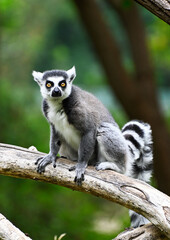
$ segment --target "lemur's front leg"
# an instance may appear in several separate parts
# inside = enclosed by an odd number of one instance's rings
[[[83,137],[81,139],[79,148],[78,153],[78,162],[76,166],[76,175],[74,180],[76,183],[76,184],[80,186],[81,185],[83,180],[84,180],[84,176],[85,170],[88,164],[88,162],[92,155],[94,151],[96,139],[95,140],[95,135],[94,131],[90,131],[83,135]]]
[[[56,161],[58,152],[60,147],[60,143],[58,134],[55,130],[54,126],[52,124],[50,127],[50,150],[49,154],[44,157],[42,157],[38,158],[36,162],[35,163],[37,166],[37,172],[41,174],[43,172],[45,172],[45,167],[51,163],[53,164],[53,167],[56,167]]]

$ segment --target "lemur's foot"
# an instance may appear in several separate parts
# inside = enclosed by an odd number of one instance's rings
[[[35,163],[37,166],[37,172],[41,174],[41,173],[45,172],[45,167],[50,164],[53,163],[53,166],[55,169],[56,165],[56,161],[58,157],[55,155],[47,154],[49,155],[47,155],[44,157],[42,157],[38,158],[36,162]]]
[[[115,171],[119,173],[123,173],[123,169],[119,168],[115,163],[111,162],[102,162],[100,163],[95,167],[97,171],[102,170],[111,170]]]

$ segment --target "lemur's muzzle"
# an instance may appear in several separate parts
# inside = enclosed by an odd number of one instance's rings
[[[52,97],[60,97],[61,96],[61,92],[59,88],[57,87],[56,86],[52,92]]]

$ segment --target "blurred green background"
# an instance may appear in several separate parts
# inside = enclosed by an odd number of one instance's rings
[[[107,83],[103,70],[96,57],[88,37],[80,21],[75,5],[70,0],[31,0],[27,1],[19,0],[0,0],[0,142],[27,147],[34,145],[39,151],[48,152],[49,148],[49,126],[41,112],[41,98],[38,86],[33,80],[31,74],[33,70],[40,71],[51,69],[68,69],[75,65],[77,70],[77,76],[75,84],[95,94],[110,110],[121,127],[128,120],[126,115]],[[0,176],[0,212],[6,216],[10,221],[33,239],[49,240],[54,239],[54,235],[67,234],[64,239],[70,240],[111,239],[124,228],[129,226],[128,210],[122,207],[104,200],[79,192],[74,192],[65,188],[43,183]],[[168,123],[170,116],[169,104],[170,100],[170,83],[168,78],[170,73],[169,62],[170,64],[169,43],[170,36],[168,25],[143,8],[139,7],[146,29],[148,44],[154,66],[159,96],[159,100]],[[128,44],[124,41],[123,32],[120,28],[115,28],[116,35],[125,53],[125,67],[131,71],[132,63],[128,59]],[[113,26],[117,18],[113,16],[109,21]],[[109,9],[105,8],[105,15],[110,16]]]

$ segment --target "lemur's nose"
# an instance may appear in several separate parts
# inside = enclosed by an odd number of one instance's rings
[[[61,96],[61,92],[59,88],[57,87],[56,86],[52,92],[52,97],[60,97]]]

